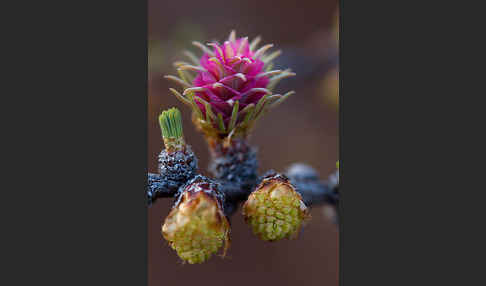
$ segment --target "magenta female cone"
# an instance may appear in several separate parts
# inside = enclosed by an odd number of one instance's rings
[[[250,43],[246,37],[237,39],[233,31],[223,44],[209,43],[208,47],[197,42],[192,43],[203,50],[203,55],[199,58],[189,52],[185,52],[193,63],[175,62],[180,77],[170,76],[166,77],[180,84],[185,90],[181,94],[174,89],[170,90],[184,103],[190,106],[193,110],[193,120],[196,125],[208,137],[215,139],[222,139],[231,134],[235,136],[245,136],[253,126],[254,122],[269,109],[276,106],[294,92],[289,92],[283,95],[273,94],[272,90],[281,79],[295,75],[289,70],[272,70],[272,60],[279,55],[281,51],[265,54],[274,45],[265,45],[261,48],[257,48],[260,38],[256,39]]]

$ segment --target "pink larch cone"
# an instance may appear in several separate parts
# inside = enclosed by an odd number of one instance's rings
[[[245,137],[253,126],[256,120],[265,112],[279,104],[294,92],[289,92],[283,95],[271,93],[273,89],[281,79],[295,75],[289,70],[272,70],[272,60],[279,55],[281,51],[265,54],[274,45],[265,45],[257,49],[260,38],[258,37],[249,44],[248,38],[236,39],[234,30],[222,45],[215,43],[210,43],[205,46],[197,42],[192,43],[203,50],[203,55],[199,58],[189,52],[184,52],[193,63],[175,62],[180,77],[170,76],[165,77],[182,85],[184,89],[182,94],[174,89],[170,89],[182,102],[190,106],[193,111],[193,121],[207,136],[213,139],[223,139],[229,136],[240,136]]]

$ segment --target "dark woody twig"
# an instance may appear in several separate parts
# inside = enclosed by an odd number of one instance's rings
[[[306,205],[311,206],[319,205],[325,203],[333,205],[337,205],[338,200],[339,200],[337,191],[338,183],[338,173],[334,174],[326,181],[320,181],[317,172],[311,167],[307,165],[298,163],[300,164],[294,164],[289,167],[286,173],[292,183],[296,186],[297,190],[302,196]]]
[[[166,179],[159,174],[148,173],[147,191],[146,193],[149,206],[158,198],[164,198],[173,197],[177,191],[179,187],[179,183],[172,181]]]
[[[320,181],[315,170],[310,166],[302,164],[294,164],[289,168],[285,174],[296,188],[296,191],[301,194],[304,202],[307,206],[316,206],[324,204],[329,204],[333,206],[337,206],[339,199],[339,194],[338,173],[332,174],[328,181]],[[228,217],[235,212],[239,203],[247,199],[248,195],[261,180],[248,180],[241,183],[224,180],[216,180],[221,187],[222,192],[226,194],[225,209],[225,213]],[[163,198],[174,197],[181,184],[164,179],[160,174],[148,173],[147,197],[150,204],[159,198]],[[238,175],[228,171],[227,176],[238,178]],[[224,162],[228,161],[219,160]]]

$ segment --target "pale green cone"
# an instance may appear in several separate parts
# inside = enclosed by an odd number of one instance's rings
[[[286,238],[292,239],[296,237],[304,223],[310,217],[307,206],[303,203],[301,196],[289,182],[287,178],[279,175],[274,175],[264,179],[256,189],[250,195],[248,199],[243,206],[243,213],[245,220],[253,230],[253,233],[263,240],[270,241],[274,241]]]
[[[229,223],[222,210],[221,205],[216,196],[211,194],[211,191],[204,189],[212,184],[202,181],[196,181],[186,187],[177,205],[171,210],[162,227],[162,235],[168,241],[170,246],[175,250],[180,258],[191,264],[202,263],[206,261],[223,246],[223,257],[229,245],[229,236],[230,228]]]

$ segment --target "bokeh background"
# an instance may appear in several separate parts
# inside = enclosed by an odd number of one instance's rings
[[[282,49],[283,53],[275,62],[277,68],[291,68],[298,75],[281,82],[275,91],[280,92],[291,90],[297,91],[277,108],[261,118],[249,141],[259,148],[260,172],[272,169],[283,171],[292,162],[305,162],[316,168],[324,179],[334,170],[338,155],[338,44],[338,0],[299,1],[291,0],[273,1],[269,0],[197,1],[193,0],[175,1],[148,0],[148,56],[148,171],[156,172],[158,153],[164,148],[156,116],[163,110],[176,105],[183,113],[185,138],[199,158],[199,166],[205,175],[209,157],[204,140],[191,124],[189,110],[167,91],[170,86],[180,88],[162,77],[167,74],[176,74],[171,62],[185,58],[181,51],[188,49],[200,52],[190,44],[193,39],[205,43],[211,40],[224,41],[232,29],[236,29],[238,37],[249,36],[250,40],[258,35],[262,35],[263,43],[274,43],[277,49]],[[331,222],[325,207],[312,208],[312,220],[303,230],[298,239],[267,243],[256,238],[245,224],[239,210],[232,218],[232,244],[225,259],[215,256],[203,265],[183,265],[175,252],[171,250],[161,235],[161,226],[171,207],[172,200],[158,200],[148,211],[148,278],[150,286],[167,285],[232,285],[307,285],[338,285],[338,227]]]

